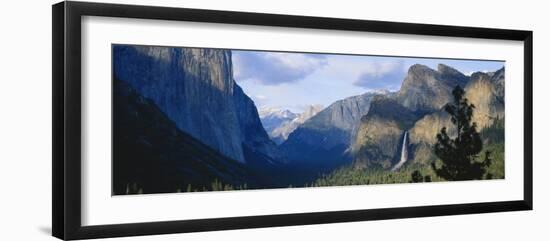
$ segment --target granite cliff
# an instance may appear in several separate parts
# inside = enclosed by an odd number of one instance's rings
[[[436,71],[420,64],[411,66],[400,89],[395,96],[387,96],[376,98],[371,104],[370,110],[361,120],[357,136],[352,146],[355,166],[361,168],[373,166],[388,168],[395,164],[399,161],[403,136],[405,132],[409,131],[407,148],[408,157],[413,163],[426,164],[435,158],[432,151],[436,136],[442,127],[448,127],[452,126],[449,115],[443,110],[444,105],[450,102],[452,89],[456,86],[464,87],[466,97],[475,107],[473,119],[479,130],[492,125],[495,119],[504,119],[504,68],[492,73],[486,73],[478,72],[467,76],[448,66],[440,64]],[[453,134],[452,127],[448,134]]]
[[[231,54],[229,50],[194,48],[181,48],[142,46],[113,45],[113,76],[127,83],[140,94],[154,102],[179,129],[204,143],[229,158],[242,163],[247,163],[246,149],[253,152],[262,154],[268,161],[274,161],[280,157],[274,143],[270,140],[259,119],[257,110],[253,102],[234,81],[232,69]]]
[[[355,136],[361,117],[369,111],[371,99],[379,93],[370,93],[346,98],[335,102],[312,117],[296,128],[296,130],[290,134],[287,140],[280,146],[290,161],[310,163],[321,162],[331,162],[336,165],[351,160],[351,156],[349,152],[349,148]]]

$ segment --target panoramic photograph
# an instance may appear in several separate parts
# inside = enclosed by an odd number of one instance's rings
[[[505,61],[430,58],[423,56],[410,57],[224,49],[112,44],[112,195],[120,195],[288,188],[307,188],[358,185],[404,184],[455,181],[479,181],[493,179],[504,179]]]

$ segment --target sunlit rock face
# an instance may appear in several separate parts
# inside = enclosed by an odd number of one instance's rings
[[[452,90],[456,85],[464,87],[468,81],[469,78],[458,71],[448,66],[441,64],[437,65],[439,69],[435,70],[423,65],[416,64],[410,67],[397,96],[396,100],[404,106],[416,112],[423,112],[425,113],[435,111],[439,109],[447,103],[452,100]]]
[[[398,162],[400,158],[403,137],[405,133],[414,123],[420,117],[411,110],[398,103],[395,99],[387,96],[378,96],[373,99],[369,112],[361,120],[356,139],[352,146],[352,150],[354,154],[354,166],[358,168],[374,167],[389,168]]]
[[[494,120],[504,118],[504,68],[492,73],[486,73],[478,72],[471,75],[470,80],[465,87],[465,96],[471,104],[475,105],[472,121],[476,123],[478,131],[493,124]],[[410,143],[413,147],[414,153],[413,157],[416,162],[424,163],[429,161],[434,158],[431,150],[432,146],[436,141],[436,136],[443,127],[447,127],[447,132],[452,136],[456,134],[456,130],[454,129],[449,115],[442,109],[431,114],[426,115],[418,121],[414,125],[410,132]]]
[[[435,158],[432,150],[436,140],[436,136],[443,127],[447,127],[447,131],[452,137],[456,133],[451,122],[450,117],[443,109],[446,104],[453,101],[452,90],[457,86],[464,88],[466,98],[475,108],[472,120],[480,130],[493,124],[494,120],[504,118],[504,68],[492,73],[477,72],[467,76],[448,66],[440,64],[436,70],[420,65],[411,66],[399,92],[394,96],[387,96],[383,98],[376,98],[371,104],[370,110],[362,119],[355,141],[352,146],[355,166],[361,168],[375,165],[385,168],[392,166],[400,157],[399,141],[403,138],[404,132],[408,130],[408,157],[413,163],[428,164]]]
[[[255,150],[259,150],[271,158],[276,156],[274,145],[261,126],[255,105],[234,81],[232,72],[231,51],[225,50],[194,48],[183,48],[113,45],[113,74],[119,79],[128,83],[142,95],[154,101],[169,118],[174,121],[179,129],[191,135],[229,158],[245,163],[246,159],[243,149],[245,146]]]
[[[503,68],[493,73],[486,73],[478,72],[471,75],[471,80],[466,87],[465,92],[466,90],[465,96],[471,103],[475,105],[475,109],[472,120],[472,121],[477,123],[478,128],[483,128],[492,124],[494,119],[504,117],[504,109],[505,105],[504,100],[504,68]]]

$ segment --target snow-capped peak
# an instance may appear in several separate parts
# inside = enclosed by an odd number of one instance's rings
[[[283,109],[276,107],[266,107],[268,108],[264,108],[260,109],[259,114],[260,118],[272,117],[273,118],[292,119],[294,118],[298,115],[286,109],[284,111]]]
[[[294,113],[288,110],[283,110],[279,108],[263,108],[259,111],[259,115],[264,126],[264,128],[268,134],[276,143],[280,143],[287,139],[289,134],[293,132],[297,127],[315,115],[324,108],[320,105],[312,105],[307,107],[303,113],[299,114]]]

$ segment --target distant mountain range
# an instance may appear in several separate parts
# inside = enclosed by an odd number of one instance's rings
[[[367,93],[362,95],[350,97],[342,100],[337,101],[321,111],[306,121],[290,134],[288,138],[280,147],[290,161],[297,162],[308,163],[312,165],[324,165],[328,164],[330,166],[339,165],[352,159],[348,149],[358,126],[360,118],[368,112],[371,100],[378,93]]]
[[[282,110],[278,108],[265,108],[260,110],[259,114],[263,125],[265,129],[270,137],[275,143],[280,144],[287,140],[290,133],[292,133],[296,128],[315,115],[323,109],[323,107],[319,105],[313,105],[307,107],[305,111],[299,114],[294,113],[289,110]]]
[[[322,174],[350,164],[355,168],[373,168],[389,170],[401,160],[407,160],[404,164],[427,165],[434,157],[431,151],[438,131],[444,126],[450,126],[449,117],[441,108],[451,100],[451,91],[456,86],[463,87],[470,102],[476,106],[473,118],[479,129],[490,127],[494,121],[504,117],[504,68],[490,73],[477,72],[467,76],[449,66],[441,64],[435,70],[423,65],[414,65],[410,67],[399,91],[395,92],[380,91],[370,92],[336,101],[327,107],[311,106],[302,113],[294,113],[288,110],[272,108],[258,110],[254,103],[233,79],[231,50],[113,45],[113,54],[115,159],[113,176],[115,193],[127,193],[127,187],[135,184],[146,193],[165,192],[187,185],[205,187],[214,180],[235,186],[246,184],[254,188],[284,187],[290,185],[301,186]]]
[[[264,128],[272,138],[276,137],[272,135],[271,132],[279,127],[288,123],[297,117],[299,115],[289,110],[284,110],[279,108],[270,107],[266,108],[259,109],[259,116],[261,120],[262,124]]]

